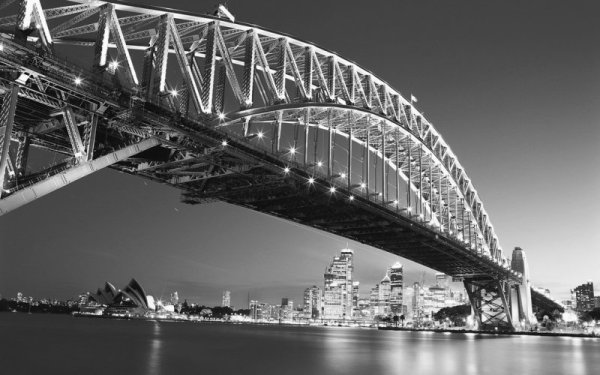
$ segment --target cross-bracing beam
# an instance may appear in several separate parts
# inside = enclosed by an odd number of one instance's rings
[[[3,215],[34,200],[50,193],[94,172],[124,160],[160,144],[161,142],[155,138],[149,138],[137,143],[123,148],[119,150],[90,161],[84,162],[76,166],[16,192],[3,199],[0,200],[0,215]]]

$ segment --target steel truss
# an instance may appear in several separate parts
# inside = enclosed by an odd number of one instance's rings
[[[110,167],[172,185],[184,191],[184,201],[191,203],[220,199],[292,219],[291,203],[284,200],[278,208],[257,202],[281,194],[299,197],[310,192],[305,208],[310,211],[317,204],[360,202],[362,209],[338,210],[345,217],[361,217],[366,209],[376,223],[383,219],[392,230],[376,234],[391,240],[377,242],[375,234],[342,226],[326,228],[327,218],[306,216],[297,220],[391,250],[394,236],[402,232],[404,247],[441,248],[446,255],[453,251],[468,259],[469,266],[449,255],[445,258],[455,274],[487,273],[519,282],[521,275],[511,270],[480,198],[461,164],[440,134],[416,107],[386,82],[356,64],[332,52],[294,38],[218,16],[197,15],[152,7],[141,7],[120,2],[79,0],[59,8],[43,9],[39,0],[22,0],[3,3],[5,15],[13,8],[14,15],[0,18],[0,27],[13,31],[13,38],[0,38],[0,92],[4,97],[0,119],[3,139],[0,164],[5,198],[41,181],[147,139],[159,140],[161,145],[112,163]],[[52,150],[64,158],[40,170],[31,170],[27,163],[29,151],[39,149]],[[66,45],[71,54],[80,49],[93,49],[93,60],[85,67],[67,65],[58,52]],[[423,235],[415,241],[404,233],[418,227]],[[316,192],[329,194],[337,199],[315,199]],[[419,250],[406,252],[416,260]],[[14,152],[9,150],[11,142],[19,143]]]
[[[464,284],[466,290],[471,304],[472,310],[478,325],[478,329],[491,331],[502,330],[506,330],[510,331],[514,330],[513,320],[511,316],[510,285],[507,281],[495,278],[489,278],[485,279],[465,279]]]

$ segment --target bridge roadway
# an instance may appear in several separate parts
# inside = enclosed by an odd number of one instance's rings
[[[502,251],[481,201],[457,159],[430,123],[394,89],[357,65],[318,47],[250,25],[231,22],[222,15],[200,16],[120,3],[98,2],[43,10],[37,0],[21,0],[17,16],[0,17],[0,92],[4,94],[0,116],[2,130],[0,170],[4,188],[0,193],[0,215],[106,166],[181,189],[184,202],[194,204],[220,200],[333,233],[404,257],[463,280],[481,325],[512,327],[509,307],[511,300],[510,290],[527,283],[523,274],[512,269]],[[81,48],[93,46],[96,52],[91,70],[64,62],[57,53],[59,44],[69,46],[61,53],[74,54]],[[28,162],[28,154],[44,150],[63,156],[58,163],[34,169]],[[173,53],[177,57],[183,82],[177,91],[166,64]],[[145,50],[141,83],[128,51]],[[76,26],[98,12],[98,24]],[[45,18],[70,17],[62,23],[49,24]],[[151,45],[141,48],[131,40],[148,39]],[[117,50],[117,59],[109,62],[109,47]],[[204,59],[202,69],[195,57]],[[79,37],[92,32],[92,39]],[[18,146],[9,151],[12,142]]]

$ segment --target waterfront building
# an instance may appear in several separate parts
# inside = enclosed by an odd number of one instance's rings
[[[378,315],[379,290],[379,284],[376,284],[372,289],[371,287],[369,298],[369,309],[371,317]]]
[[[344,319],[352,315],[353,299],[353,283],[352,279],[353,267],[353,250],[349,249],[342,249],[340,255],[334,257],[332,261],[326,269],[324,276],[323,305],[323,317],[327,319]]]
[[[402,314],[403,296],[403,268],[401,263],[397,262],[389,268],[390,287],[390,309],[392,314],[397,315]]]
[[[374,288],[371,289],[370,297],[371,315],[374,316],[383,316],[391,314],[391,306],[390,302],[391,294],[391,281],[387,272],[384,277],[379,284],[376,284]]]
[[[116,315],[141,316],[152,309],[148,302],[148,298],[143,288],[135,279],[131,279],[131,281],[121,290],[117,292],[113,285],[107,282],[103,289],[98,289],[97,293],[89,295],[88,301],[94,301],[100,304],[108,306],[103,313],[110,315]]]
[[[279,318],[282,320],[287,320],[291,319],[293,308],[293,301],[291,301],[287,298],[282,298],[282,300],[280,308]]]
[[[414,321],[420,321],[423,317],[423,310],[424,290],[418,282],[415,282],[412,287],[413,291],[412,302],[412,316]]]
[[[178,293],[179,292],[175,291],[170,295],[171,304],[175,306],[176,305],[177,305],[179,301]]]
[[[225,290],[223,293],[222,298],[222,307],[231,307],[231,295],[229,290]]]
[[[250,318],[254,320],[264,319],[263,318],[263,310],[264,304],[259,303],[257,300],[251,300],[249,305],[250,309]]]
[[[321,308],[322,306],[322,292],[320,288],[316,286],[312,286],[304,291],[304,300],[303,311],[305,317],[315,319],[320,317]]]
[[[360,282],[356,281],[354,281],[352,285],[352,304],[353,308],[354,308],[358,307],[359,291]]]
[[[391,285],[391,281],[389,275],[386,273],[379,285],[378,294],[378,311],[377,315],[389,315],[391,311],[390,307]]]
[[[356,281],[355,280],[352,284],[352,317],[360,317],[361,315],[360,309],[359,306],[359,292],[360,282]]]
[[[581,312],[585,311],[589,311],[593,309],[595,304],[593,284],[592,281],[587,282],[587,283],[577,286],[574,290],[576,302],[576,307],[577,311]]]

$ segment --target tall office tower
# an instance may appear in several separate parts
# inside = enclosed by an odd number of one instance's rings
[[[340,256],[335,256],[330,264],[326,269],[324,276],[323,305],[323,312],[324,318],[331,319],[342,319],[351,317],[352,313],[353,293],[352,272],[353,274],[353,251],[350,249],[342,249]]]
[[[593,284],[591,280],[586,283],[578,286],[574,289],[576,302],[576,307],[577,311],[589,311],[593,309],[595,304]]]
[[[403,293],[403,269],[402,265],[398,261],[394,265],[392,265],[389,271],[390,285],[390,305],[391,313],[395,315],[402,315]]]
[[[231,299],[230,292],[229,290],[225,290],[223,293],[222,298],[222,307],[230,307],[231,305]]]
[[[172,293],[170,298],[173,305],[177,305],[179,301],[178,292],[176,291]]]
[[[379,285],[379,291],[378,306],[379,314],[384,315],[389,315],[390,311],[391,282],[389,275],[386,273]]]
[[[352,315],[355,316],[360,315],[360,311],[358,302],[359,300],[359,290],[360,282],[356,281],[355,280],[352,284]]]
[[[380,315],[379,312],[379,284],[377,284],[371,289],[369,299],[369,304],[371,317],[375,317],[376,315]]]
[[[413,285],[413,295],[412,308],[413,320],[417,321],[422,318],[423,313],[423,309],[424,297],[423,289],[419,283],[415,282]]]
[[[251,319],[255,320],[262,319],[263,317],[263,313],[261,304],[257,301],[255,300],[251,300],[249,305],[250,309],[250,315]]]
[[[320,317],[322,301],[322,293],[320,288],[316,286],[313,286],[304,290],[304,306],[303,310],[305,315],[315,319]]]

